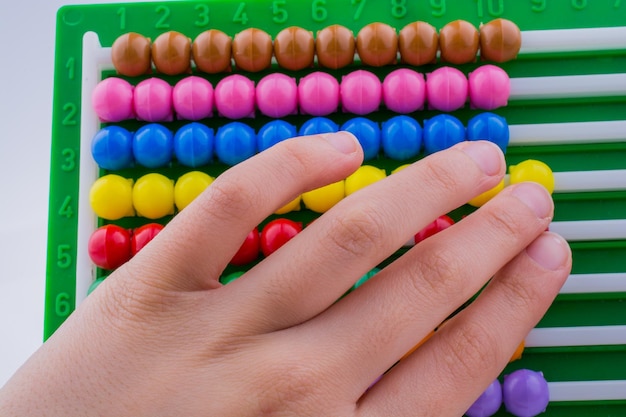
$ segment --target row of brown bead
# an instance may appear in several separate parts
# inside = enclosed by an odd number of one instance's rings
[[[312,67],[316,55],[319,66],[332,69],[342,68],[353,63],[356,51],[361,62],[366,65],[377,67],[396,63],[399,51],[402,63],[417,66],[435,62],[439,50],[441,62],[462,64],[475,61],[479,50],[481,59],[496,62],[504,62],[515,58],[521,46],[521,32],[515,23],[505,19],[497,19],[477,28],[467,21],[457,20],[446,24],[438,33],[432,25],[419,21],[408,24],[398,34],[394,28],[384,23],[371,23],[362,28],[355,38],[351,30],[341,25],[332,25],[319,31],[315,39],[312,32],[299,27],[290,27],[280,31],[272,43],[272,37],[261,29],[249,28],[239,33],[232,39],[222,31],[212,29],[199,34],[193,42],[183,34],[173,31],[164,33],[157,37],[152,44],[148,38],[136,33],[127,33],[119,37],[112,46],[112,61],[117,73],[128,76],[137,76],[150,72],[152,62],[158,72],[168,75],[182,74],[191,71],[191,59],[199,71],[210,73],[230,71],[233,59],[237,68],[245,71],[256,72],[267,69],[271,64],[273,55],[281,68],[294,71]]]

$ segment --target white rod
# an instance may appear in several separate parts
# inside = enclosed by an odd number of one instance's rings
[[[509,125],[510,138],[509,143],[512,145],[536,145],[567,144],[621,142],[626,140],[626,120],[620,120],[616,121],[579,122],[561,123],[527,124]]]
[[[626,399],[626,380],[601,380],[597,381],[578,381],[556,382],[548,382],[548,388],[551,402],[580,401],[603,401],[622,400]]]
[[[626,345],[626,325],[612,325],[610,326],[586,326],[566,327],[536,328],[531,331],[525,340],[525,347],[558,347],[583,346]]]
[[[587,274],[574,274],[570,275],[560,291],[560,294],[604,293],[621,292],[626,293],[626,272],[622,273],[609,273]]]
[[[553,30],[522,31],[522,45],[520,51],[520,55],[529,54],[582,51],[617,50],[626,49],[626,27],[608,27],[604,28],[565,29]]]
[[[552,222],[549,227],[549,230],[561,235],[564,238],[570,242],[579,241],[616,240],[622,240],[626,239],[626,219],[612,219],[610,220],[567,221]]]
[[[626,190],[626,169],[620,170],[606,170],[584,171],[554,172],[555,186],[555,191],[562,192],[568,192],[613,191]]]
[[[533,77],[513,78],[510,79],[510,101],[537,99],[568,98],[603,97],[626,96],[626,74],[618,73],[614,74],[580,75],[560,76]]]

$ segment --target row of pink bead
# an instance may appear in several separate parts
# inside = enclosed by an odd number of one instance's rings
[[[379,110],[381,103],[393,112],[405,114],[424,109],[426,102],[431,109],[448,112],[463,108],[468,100],[474,109],[492,110],[506,105],[509,99],[510,81],[505,71],[494,65],[483,65],[467,76],[456,68],[442,67],[426,75],[407,68],[394,70],[381,82],[375,74],[365,70],[357,70],[344,76],[340,84],[332,75],[322,72],[313,72],[298,81],[284,74],[274,73],[261,79],[256,85],[247,77],[237,74],[228,76],[219,81],[215,88],[204,78],[192,76],[182,79],[173,87],[162,79],[152,78],[142,81],[134,87],[125,80],[113,77],[105,79],[95,88],[92,98],[93,108],[102,122],[117,122],[135,118],[150,122],[171,121],[174,116],[186,120],[198,120],[212,116],[215,108],[220,116],[231,119],[254,117],[256,110],[267,117],[278,118],[299,113],[315,116],[324,116],[337,111],[340,105],[344,112],[363,115]]]

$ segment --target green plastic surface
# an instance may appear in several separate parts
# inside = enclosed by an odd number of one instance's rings
[[[399,29],[414,20],[426,20],[438,28],[455,19],[465,19],[476,25],[500,16],[512,20],[524,31],[563,28],[607,27],[626,25],[626,1],[616,0],[336,0],[260,0],[234,1],[216,1],[133,3],[64,7],[58,11],[57,24],[48,250],[44,338],[48,338],[76,307],[77,208],[80,172],[81,84],[82,39],[85,32],[96,32],[103,47],[109,47],[120,34],[133,31],[154,39],[163,32],[175,29],[193,39],[204,30],[216,28],[233,35],[247,27],[261,28],[274,36],[283,28],[295,25],[314,31],[335,23],[344,25],[356,32],[367,23],[383,21]],[[522,360],[512,363],[508,369],[527,368],[544,371],[547,381],[626,379],[626,345],[598,347],[527,348]],[[568,99],[516,102],[495,111],[512,124],[621,120],[626,116],[626,96],[590,99]],[[614,143],[541,146],[510,146],[506,162],[513,164],[531,158],[546,161],[556,172],[607,169],[626,169],[626,135],[624,131],[624,141]],[[597,53],[563,53],[539,56],[526,56],[501,65],[512,77],[625,72],[626,50]],[[626,324],[626,293],[561,295],[541,322],[540,327]],[[626,190],[609,192],[555,194],[556,220],[626,219]],[[626,272],[626,241],[574,242],[574,273]],[[626,416],[626,391],[621,401],[551,403],[545,416]],[[174,179],[190,169],[175,165],[159,171]],[[401,164],[382,158],[367,163],[390,169]],[[465,122],[478,111],[466,108],[452,113]],[[117,223],[129,228],[146,223],[145,219],[127,218]],[[142,168],[121,171],[122,176],[136,178],[149,171]],[[381,122],[394,115],[382,109],[368,118]],[[214,163],[204,169],[214,177],[226,167]],[[427,110],[413,114],[420,122],[438,113]],[[214,129],[229,121],[214,117],[206,122]],[[299,127],[308,117],[295,115],[286,118]],[[309,220],[316,216],[306,210],[290,217]],[[340,123],[354,116],[337,113],[329,117]],[[270,119],[258,117],[247,122],[258,128]],[[142,123],[131,120],[120,124],[134,131]],[[464,207],[451,214],[457,218],[472,210]],[[479,62],[458,67],[468,74]],[[247,75],[256,80],[274,70]],[[222,75],[203,75],[214,84]],[[338,77],[354,68],[328,72]],[[429,72],[441,64],[423,66],[420,71]],[[390,71],[390,66],[372,71],[382,74]],[[167,126],[175,129],[183,123],[174,121]],[[93,278],[105,276],[105,272],[97,270]],[[183,76],[163,78],[172,83]],[[298,77],[318,69],[293,74]],[[128,80],[136,84],[142,77]]]

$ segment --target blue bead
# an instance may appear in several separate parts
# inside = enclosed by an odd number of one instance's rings
[[[431,154],[452,147],[452,146],[465,140],[465,128],[460,120],[453,116],[445,114],[440,114],[424,122],[424,144],[426,153]]]
[[[274,120],[262,126],[257,135],[258,147],[258,151],[261,152],[282,141],[297,136],[297,131],[296,127],[283,120]]]
[[[380,151],[381,143],[381,131],[378,123],[363,117],[356,117],[346,122],[342,125],[341,130],[350,132],[357,138],[364,152],[364,160],[369,160],[377,157]]]
[[[486,112],[477,115],[468,121],[467,132],[468,140],[487,140],[492,142],[499,146],[503,152],[506,152],[509,142],[509,128],[505,118],[493,113]]]
[[[132,133],[122,127],[116,126],[107,126],[100,130],[92,139],[91,148],[92,156],[100,168],[108,170],[118,170],[130,167],[133,163],[132,138]]]
[[[416,120],[408,116],[402,115],[394,117],[383,123],[382,128],[382,146],[385,154],[390,158],[397,160],[406,160],[417,156],[421,150],[422,144],[422,128]]]
[[[323,117],[315,117],[306,121],[301,127],[299,131],[299,136],[304,136],[325,133],[333,133],[338,131],[339,129],[338,125],[330,119]]]
[[[150,168],[158,168],[169,164],[172,159],[173,151],[173,135],[167,128],[159,124],[152,123],[144,126],[139,129],[135,133],[133,140],[133,153],[136,161],[141,165]]]
[[[223,163],[229,165],[235,165],[247,159],[256,153],[256,135],[253,128],[241,122],[231,122],[219,128],[215,137],[215,152],[219,160]]]
[[[174,152],[178,161],[183,165],[196,168],[200,166],[209,164],[213,157],[214,134],[212,129],[200,123],[192,122],[180,128],[174,136]]]

